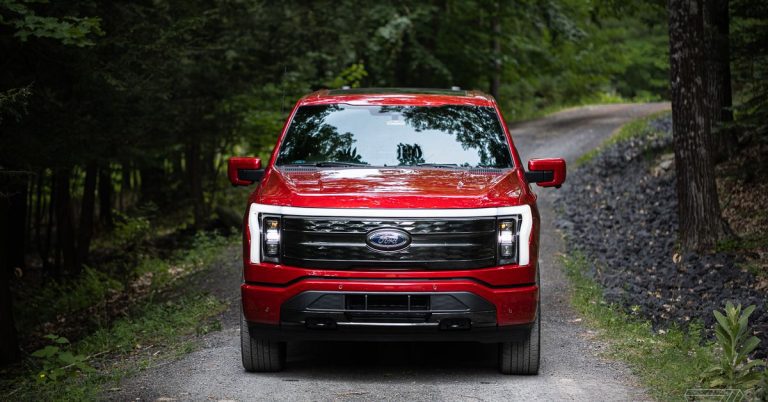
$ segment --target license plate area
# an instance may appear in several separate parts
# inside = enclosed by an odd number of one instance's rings
[[[400,294],[389,295],[383,294],[348,294],[345,298],[345,306],[347,311],[426,311],[430,310],[430,295],[422,295]]]

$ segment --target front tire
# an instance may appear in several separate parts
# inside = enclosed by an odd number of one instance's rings
[[[523,340],[499,343],[499,371],[504,374],[525,375],[537,375],[539,371],[540,361],[540,306],[535,320],[527,336]]]
[[[285,365],[286,359],[286,343],[271,341],[265,339],[255,338],[251,335],[249,327],[242,313],[241,314],[240,327],[242,362],[246,371],[251,372],[273,372],[282,371]]]

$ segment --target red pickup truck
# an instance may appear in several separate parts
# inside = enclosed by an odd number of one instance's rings
[[[537,374],[540,360],[540,315],[538,263],[539,219],[535,194],[528,184],[559,187],[566,178],[565,162],[561,159],[530,160],[526,172],[495,100],[484,93],[454,89],[346,89],[318,91],[301,98],[293,109],[266,168],[257,158],[234,157],[229,160],[228,175],[233,185],[259,184],[249,198],[244,221],[241,339],[243,365],[247,371],[279,371],[286,365],[286,342],[301,340],[405,341],[464,341],[498,343],[499,370],[506,374]]]

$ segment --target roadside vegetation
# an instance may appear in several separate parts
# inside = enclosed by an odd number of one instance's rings
[[[655,329],[653,324],[631,307],[628,312],[620,306],[605,301],[602,287],[588,276],[590,261],[582,254],[577,252],[563,258],[563,263],[574,290],[572,301],[577,311],[585,317],[588,325],[596,330],[594,335],[608,344],[606,355],[629,363],[649,393],[657,400],[677,400],[694,390],[738,389],[744,391],[749,400],[766,398],[768,373],[761,369],[767,363],[761,359],[754,360],[749,358],[761,341],[752,334],[748,320],[755,306],[750,306],[745,309],[728,304],[722,312],[714,310],[713,315],[717,317],[716,340],[708,340],[703,334],[703,328],[701,322],[694,322],[683,328],[675,324],[662,329]]]
[[[191,238],[188,246],[173,252],[171,256],[164,258],[146,255],[134,267],[122,267],[132,272],[129,282],[89,268],[79,280],[46,288],[34,295],[27,296],[29,303],[19,306],[17,310],[21,330],[31,335],[25,345],[30,354],[18,364],[3,369],[0,384],[0,398],[18,400],[73,400],[96,399],[103,390],[117,387],[122,377],[194,350],[197,336],[222,328],[217,316],[227,308],[226,303],[195,285],[195,280],[220,264],[237,239],[212,233],[200,232]]]
[[[562,259],[574,291],[572,302],[577,311],[584,316],[589,326],[597,330],[596,334],[600,339],[608,341],[609,348],[608,355],[629,363],[651,395],[659,400],[667,400],[679,398],[689,389],[698,387],[700,373],[714,361],[713,353],[710,347],[703,343],[701,324],[690,325],[688,329],[673,327],[659,331],[654,329],[651,323],[630,310],[626,312],[618,306],[610,304],[603,299],[603,288],[587,275],[589,261],[583,254],[573,253]]]
[[[749,400],[766,398],[768,374],[765,370],[767,345],[763,338],[768,318],[764,295],[768,246],[764,240],[768,224],[759,206],[767,194],[760,184],[742,173],[754,164],[762,146],[741,148],[716,166],[723,213],[735,235],[707,252],[685,252],[676,241],[676,203],[668,201],[675,188],[673,170],[671,120],[668,111],[632,121],[624,126],[595,150],[583,155],[578,162],[579,179],[561,195],[561,225],[568,241],[568,255],[563,258],[564,265],[574,287],[573,303],[599,338],[608,341],[608,355],[628,362],[651,394],[658,400],[678,399],[688,394],[716,396],[728,389],[742,390]],[[583,208],[595,208],[596,214],[587,220],[581,219]],[[630,195],[622,184],[628,181],[634,192]],[[612,202],[619,194],[626,194],[619,202]]]
[[[651,136],[655,134],[649,126],[648,122],[656,120],[660,117],[669,115],[670,111],[661,111],[663,112],[654,113],[644,117],[630,121],[624,125],[615,133],[611,136],[599,146],[585,153],[576,160],[576,167],[584,164],[594,159],[599,153],[603,152],[606,148],[626,140],[641,136]]]
[[[104,327],[74,343],[70,343],[68,339],[53,334],[45,337],[49,343],[34,352],[17,367],[8,369],[5,374],[10,374],[0,382],[0,397],[6,400],[95,400],[113,390],[118,390],[120,382],[124,377],[191,352],[197,348],[197,336],[221,329],[221,322],[215,317],[226,309],[227,305],[213,296],[201,294],[188,294],[176,299],[158,302],[146,302],[134,307],[134,311],[128,317],[117,319],[109,327]]]

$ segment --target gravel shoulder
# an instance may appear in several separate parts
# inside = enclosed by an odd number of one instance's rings
[[[200,349],[178,360],[148,369],[134,377],[123,380],[119,391],[105,394],[104,399],[121,400],[153,400],[161,398],[188,400],[229,399],[240,400],[398,400],[648,400],[645,391],[637,385],[626,365],[599,357],[604,345],[593,339],[593,333],[583,325],[569,305],[569,287],[557,257],[564,251],[563,239],[555,229],[554,190],[539,188],[539,207],[542,219],[540,261],[543,291],[542,366],[540,375],[532,377],[502,376],[496,372],[496,345],[464,343],[290,343],[288,350],[288,369],[282,373],[250,374],[243,371],[240,360],[238,319],[239,253],[228,253],[226,263],[209,271],[211,276],[199,284],[217,296],[232,301],[230,309],[222,316],[223,330],[202,337]],[[540,119],[512,125],[513,138],[524,161],[536,157],[563,157],[571,164],[583,153],[595,147],[628,120],[668,108],[669,104],[623,104],[595,106],[571,109]]]

